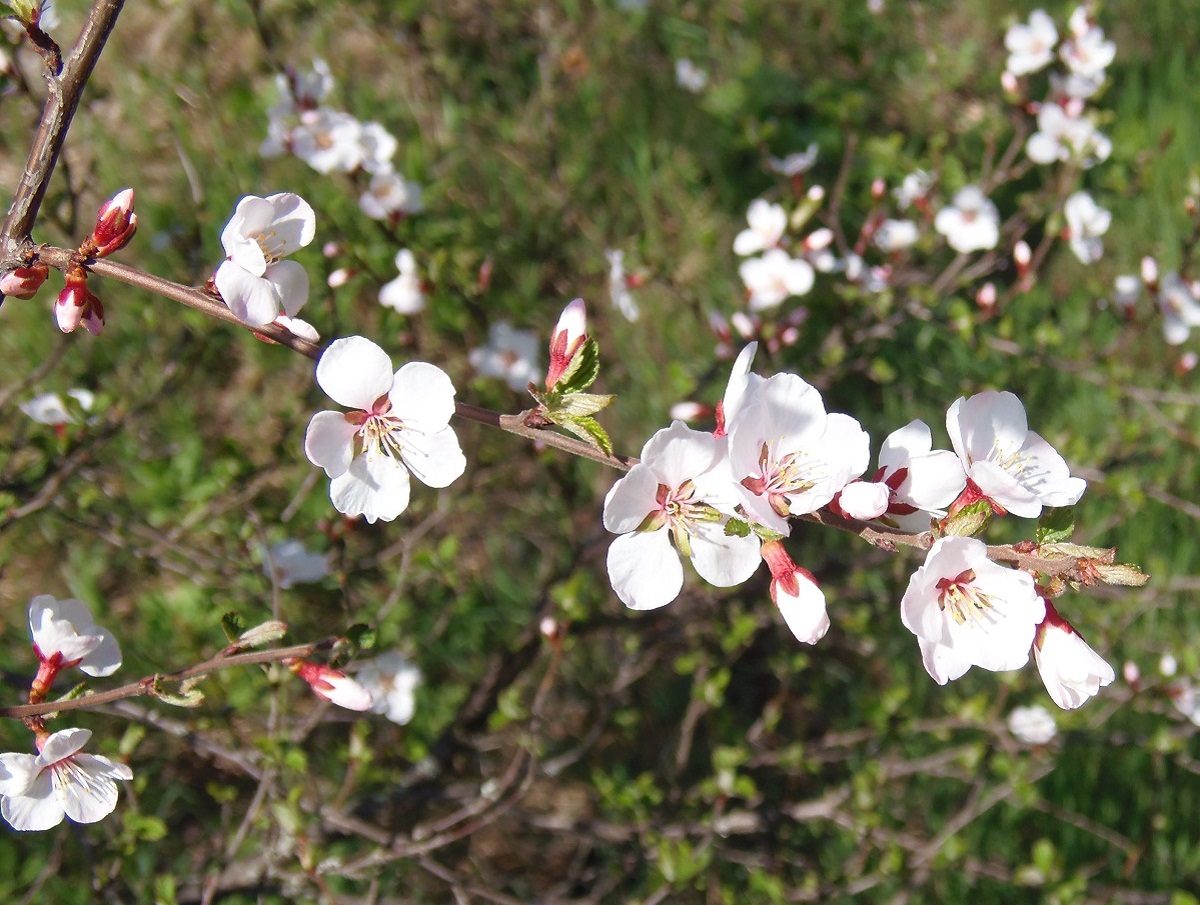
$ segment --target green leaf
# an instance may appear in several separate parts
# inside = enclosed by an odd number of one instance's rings
[[[557,406],[548,409],[549,418],[557,423],[556,416],[562,415],[569,419],[592,415],[602,410],[611,404],[616,396],[609,394],[572,393],[565,396]]]
[[[730,518],[726,523],[724,530],[726,536],[746,537],[750,535],[751,529],[748,523],[742,520],[734,518]]]
[[[230,611],[225,613],[221,616],[221,626],[229,642],[236,643],[246,631],[244,622],[238,613]]]
[[[588,416],[583,417],[565,419],[557,423],[572,434],[608,455],[612,455],[612,446],[611,441],[607,434],[595,419]]]
[[[1062,542],[1067,540],[1074,531],[1074,513],[1071,507],[1045,508],[1038,521],[1035,538],[1038,545]]]
[[[578,393],[588,388],[597,379],[599,372],[599,352],[598,345],[594,339],[588,337],[572,358],[566,370],[553,389],[564,394]]]

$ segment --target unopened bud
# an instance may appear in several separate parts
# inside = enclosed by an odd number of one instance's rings
[[[1131,660],[1126,660],[1122,670],[1125,681],[1131,685],[1137,685],[1140,679],[1140,669],[1136,663]]]
[[[693,422],[712,415],[713,411],[711,406],[695,401],[685,401],[673,405],[669,411],[669,417],[673,420],[679,420],[687,422]]]
[[[547,616],[542,619],[539,624],[539,630],[542,636],[549,642],[553,644],[558,644],[564,638],[566,633],[565,626],[553,617]]]
[[[373,696],[366,688],[337,669],[296,658],[283,661],[291,671],[308,683],[318,697],[342,707],[358,711],[368,711],[374,704]]]
[[[754,318],[742,311],[738,311],[730,316],[730,322],[736,332],[744,339],[751,339],[758,335],[759,329],[759,325]]]
[[[887,190],[886,183],[882,178],[877,178],[872,181],[871,188],[871,196],[874,201],[879,202],[885,195]]]
[[[1032,257],[1032,252],[1030,246],[1024,240],[1020,240],[1014,245],[1013,254],[1014,261],[1016,265],[1018,276],[1023,278],[1028,272]]]
[[[1200,358],[1195,351],[1189,351],[1182,355],[1176,364],[1174,370],[1178,376],[1182,376],[1194,370],[1200,361]]]
[[[350,268],[338,268],[331,272],[327,279],[327,285],[333,289],[339,288],[347,283],[356,272]]]
[[[333,258],[338,256],[343,252],[340,244],[334,241],[327,241],[322,247],[322,253],[325,258]]]
[[[818,203],[824,200],[825,196],[825,191],[823,187],[818,185],[813,185],[806,193],[807,200]]]
[[[547,390],[552,389],[563,376],[574,357],[587,339],[586,306],[582,298],[577,298],[568,304],[560,316],[552,335],[549,351],[550,362],[545,382]]]
[[[1200,205],[1195,197],[1188,195],[1184,200],[1185,212],[1190,216],[1194,217]]]
[[[94,256],[98,258],[105,257],[123,248],[133,238],[137,228],[137,217],[133,210],[134,204],[134,189],[126,188],[104,203],[99,210],[95,228],[92,234],[79,249],[81,254]]]
[[[976,303],[983,311],[991,311],[994,307],[997,300],[997,291],[994,283],[989,281],[981,286],[977,292],[976,297]]]
[[[1157,262],[1151,256],[1145,256],[1141,262],[1141,275],[1143,283],[1149,291],[1154,292],[1158,290],[1159,272]]]
[[[832,230],[828,228],[819,228],[808,235],[802,242],[804,251],[814,251],[821,250],[828,247],[832,243],[834,236]]]
[[[1006,69],[1001,76],[1001,87],[1005,94],[1012,99],[1019,99],[1019,83],[1016,75]]]
[[[104,324],[104,315],[102,303],[90,290],[87,285],[85,271],[81,268],[75,267],[67,272],[66,284],[57,297],[54,308],[55,319],[61,331],[65,333],[71,333],[82,324],[92,334],[98,336],[102,332]]]
[[[0,279],[0,295],[9,296],[22,299],[32,298],[40,288],[48,276],[48,267],[39,261],[23,267],[19,267],[3,275]]]

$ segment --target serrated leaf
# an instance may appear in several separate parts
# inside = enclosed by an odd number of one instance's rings
[[[612,455],[612,446],[611,441],[607,434],[595,419],[590,417],[565,419],[556,423],[580,439],[602,451],[607,455]]]
[[[1044,508],[1037,524],[1035,537],[1038,545],[1062,542],[1067,540],[1072,535],[1075,526],[1073,509],[1070,507]]]
[[[993,510],[989,502],[983,499],[964,507],[953,516],[946,519],[942,529],[942,536],[976,536],[986,527],[993,514]]]
[[[567,419],[593,415],[611,404],[616,396],[609,394],[572,393],[565,396],[554,406],[547,409],[547,416],[558,424],[556,416],[561,416]]]
[[[552,390],[565,394],[578,393],[588,388],[597,379],[599,372],[599,346],[593,338],[588,337],[572,358],[563,374]]]

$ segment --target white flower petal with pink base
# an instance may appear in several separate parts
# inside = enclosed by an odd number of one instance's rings
[[[788,627],[799,641],[813,645],[825,636],[830,626],[824,594],[816,584],[806,578],[803,574],[796,573],[799,594],[794,596],[786,592],[781,584],[777,582],[773,584],[775,602]]]
[[[358,430],[357,426],[347,421],[343,412],[324,411],[318,413],[311,419],[305,435],[305,454],[312,463],[323,468],[329,477],[336,478],[345,472],[350,466],[353,456],[353,439]]]
[[[370,457],[364,454],[354,459],[347,471],[331,481],[330,496],[336,509],[346,515],[362,515],[369,524],[378,520],[391,521],[407,508],[410,497],[410,473],[402,464],[387,456]]]
[[[683,583],[683,569],[679,557],[671,545],[668,532],[660,529],[656,531],[626,533],[616,538],[610,546],[607,557],[607,568],[610,582],[619,599],[628,607],[639,610],[657,609],[673,601],[681,591]]]
[[[603,524],[607,531],[617,534],[627,534],[636,530],[655,506],[655,496],[659,483],[658,478],[649,466],[639,462],[619,481],[611,488],[606,496],[603,511]]]
[[[1048,617],[1038,636],[1033,648],[1036,663],[1049,695],[1058,706],[1064,709],[1075,709],[1097,694],[1100,688],[1111,684],[1115,678],[1115,671],[1070,625],[1055,614]]]
[[[724,534],[724,526],[718,523],[700,524],[691,536],[693,566],[702,578],[717,587],[731,587],[742,583],[753,575],[761,561],[759,539],[755,534],[745,537]]]
[[[233,261],[224,261],[218,268],[214,277],[215,286],[232,313],[246,324],[260,326],[273,322],[278,315],[281,305],[276,287],[268,280],[260,276],[256,276]]]
[[[373,342],[359,335],[334,340],[321,356],[316,368],[316,380],[321,389],[337,403],[351,409],[369,410],[374,403],[392,389],[394,377],[390,358],[385,351]]]

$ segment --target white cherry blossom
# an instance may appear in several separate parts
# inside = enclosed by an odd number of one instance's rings
[[[233,216],[224,228],[221,239],[227,258],[217,269],[213,280],[226,304],[239,319],[253,326],[261,326],[272,322],[282,313],[293,317],[307,301],[309,285],[307,274],[301,264],[281,259],[312,242],[315,234],[315,215],[310,205],[294,193],[279,193],[267,197],[245,196],[238,202]]]
[[[1022,743],[1028,745],[1046,745],[1057,735],[1057,726],[1053,715],[1042,705],[1016,706],[1010,713],[1007,719],[1008,730]]]
[[[1086,77],[1103,77],[1104,71],[1115,59],[1116,47],[1114,43],[1105,39],[1103,29],[1089,21],[1086,8],[1080,5],[1072,14],[1068,27],[1071,37],[1064,41],[1059,50],[1060,58],[1072,73]]]
[[[41,663],[51,665],[56,673],[60,669],[76,666],[87,675],[101,677],[110,675],[118,669],[122,661],[119,644],[109,630],[96,624],[87,605],[76,599],[56,600],[52,595],[38,595],[31,599],[28,606],[28,616],[34,649]]]
[[[478,373],[484,376],[504,379],[510,388],[517,391],[524,391],[530,383],[538,380],[542,374],[539,359],[539,339],[530,331],[518,330],[501,320],[490,327],[488,345],[469,350],[468,360]]]
[[[420,670],[399,653],[394,651],[384,653],[362,663],[356,674],[356,680],[374,697],[373,712],[383,714],[392,722],[403,725],[411,721],[415,711],[415,693],[421,682]]]
[[[1037,627],[1045,615],[1045,603],[1036,591],[1033,578],[1027,573],[1001,566],[988,559],[986,544],[973,538],[952,536],[936,539],[924,563],[911,578],[901,601],[902,623],[917,636],[926,670],[939,685],[961,677],[972,665],[994,671],[1018,669],[1027,663]]]
[[[999,238],[999,213],[994,203],[984,195],[980,188],[969,184],[957,192],[951,205],[944,207],[937,213],[934,223],[935,229],[944,236],[951,248],[961,253],[967,253],[994,248]]]
[[[19,409],[37,423],[53,426],[76,423],[76,419],[68,407],[67,403],[57,393],[42,393],[19,405]],[[79,387],[67,391],[66,395],[75,401],[83,412],[89,412],[94,405],[95,397],[91,391]]]
[[[310,461],[323,468],[331,479],[330,496],[336,510],[350,516],[363,515],[368,522],[392,520],[407,508],[410,492],[410,473],[427,486],[446,487],[464,472],[466,462],[449,421],[455,410],[455,390],[446,373],[426,362],[409,362],[393,373],[389,355],[368,339],[354,336],[333,341],[323,354],[316,368],[316,381],[327,394],[351,412],[321,411],[312,417],[305,436],[305,452]]]
[[[933,176],[924,170],[918,170],[905,176],[900,184],[892,193],[900,209],[904,210],[913,205],[924,201],[934,181]]]
[[[401,174],[390,171],[381,171],[373,174],[364,193],[360,196],[359,205],[364,214],[374,219],[383,220],[393,216],[407,215],[419,213],[423,210],[422,189],[417,183],[408,181]]]
[[[676,83],[682,88],[692,93],[701,93],[708,83],[708,74],[689,59],[681,58],[675,62],[675,73]]]
[[[791,296],[803,295],[811,290],[815,280],[815,275],[812,265],[805,260],[792,258],[783,249],[771,248],[763,256],[746,260],[739,266],[739,273],[749,293],[748,306],[753,312],[775,307]]]
[[[410,315],[418,313],[424,309],[425,299],[421,279],[418,272],[415,256],[409,249],[401,249],[395,257],[395,265],[399,272],[398,276],[381,287],[378,299],[382,305],[393,309],[402,314]]]
[[[1087,169],[1108,158],[1112,150],[1112,142],[1108,137],[1098,131],[1093,122],[1082,114],[1072,115],[1057,103],[1048,102],[1041,105],[1037,114],[1038,130],[1031,135],[1026,143],[1026,153],[1033,162],[1044,165],[1059,162],[1073,161],[1082,168]]]
[[[310,552],[300,540],[289,539],[272,545],[264,551],[263,562],[263,570],[268,578],[275,577],[280,588],[286,590],[297,584],[317,582],[330,574],[329,554]]]
[[[1099,692],[1100,688],[1111,684],[1116,677],[1113,668],[1088,645],[1069,622],[1061,617],[1051,603],[1045,601],[1046,616],[1037,633],[1033,648],[1034,656],[1043,681],[1052,700],[1062,709],[1075,709]]]
[[[1112,213],[1097,205],[1088,192],[1078,191],[1068,197],[1064,205],[1064,213],[1067,224],[1069,247],[1081,263],[1090,264],[1100,259],[1103,253],[1102,237],[1108,230],[1112,220]]]
[[[879,519],[904,531],[919,532],[929,530],[931,520],[945,515],[943,508],[955,500],[965,487],[966,477],[957,455],[949,450],[932,450],[932,432],[924,422],[915,420],[890,434],[883,442],[878,461],[878,468],[870,482],[853,482],[841,491],[838,503],[844,513],[860,520]]]
[[[885,252],[896,252],[909,248],[915,244],[919,237],[919,231],[917,225],[914,221],[905,219],[885,219],[874,232],[873,240],[876,246]]]
[[[105,757],[81,752],[92,733],[85,729],[65,729],[38,739],[39,754],[9,753],[0,754],[0,813],[9,824],[19,831],[37,831],[49,829],[61,823],[65,817],[77,823],[96,823],[115,810],[118,795],[116,780],[128,781],[134,777],[129,767]]]
[[[1028,428],[1025,410],[1019,399],[1010,392],[986,391],[967,398],[960,397],[949,408],[946,419],[947,431],[968,478],[995,506],[1020,517],[1037,518],[1044,506],[1067,506],[1076,503],[1086,488],[1086,481],[1071,476],[1066,461],[1046,440]]]
[[[393,169],[392,160],[398,148],[398,140],[381,124],[373,121],[362,124],[359,137],[361,152],[361,167],[369,173],[382,174],[390,173]]]
[[[355,117],[345,112],[325,108],[301,113],[299,124],[291,131],[291,149],[294,154],[314,169],[323,174],[335,172],[352,172],[362,164],[364,159],[363,126]]]
[[[740,486],[743,504],[757,522],[786,536],[789,516],[810,513],[829,503],[839,491],[865,470],[869,461],[869,438],[856,420],[844,414],[827,414],[819,392],[795,374],[781,373],[755,383],[751,394],[740,402],[735,413],[727,418],[730,466]]]
[[[658,608],[675,600],[682,588],[684,575],[680,555],[691,559],[697,572],[710,583],[725,588],[747,580],[760,563],[760,542],[755,534],[744,537],[726,534],[724,527],[737,502],[722,440],[677,422],[651,436],[642,451],[640,462],[612,487],[605,499],[603,521],[607,530],[619,535],[610,546],[607,559],[609,579],[618,597],[630,608],[642,610]]]
[[[759,198],[750,203],[747,214],[748,228],[742,231],[735,237],[733,249],[736,254],[744,256],[751,255],[778,246],[787,228],[787,215],[782,206]]]
[[[1006,69],[1014,75],[1019,76],[1039,71],[1052,61],[1054,48],[1058,40],[1058,32],[1053,20],[1044,10],[1039,9],[1033,11],[1030,15],[1028,24],[1018,23],[1010,27],[1005,34],[1005,45],[1009,53]]]
[[[1163,330],[1166,343],[1173,345],[1179,345],[1186,341],[1193,327],[1200,327],[1200,297],[1196,284],[1185,281],[1178,273],[1170,272],[1162,275],[1158,285],[1157,302],[1163,317]]]

